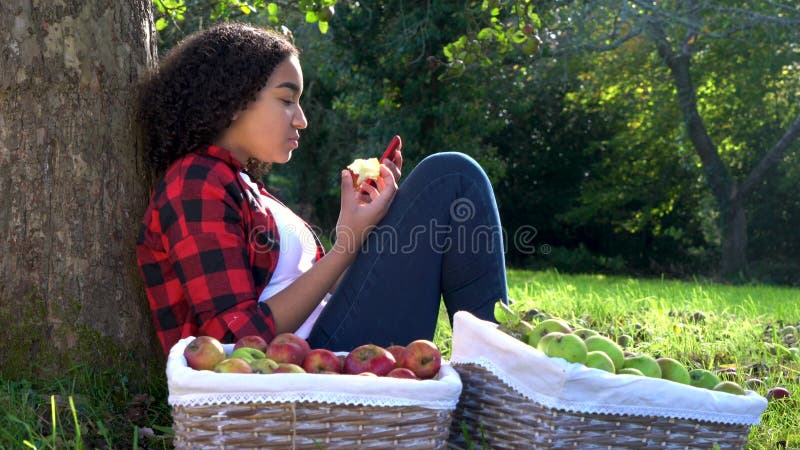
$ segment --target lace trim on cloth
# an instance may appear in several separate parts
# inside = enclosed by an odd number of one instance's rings
[[[181,339],[170,351],[166,369],[169,392],[168,403],[174,406],[194,406],[242,403],[297,403],[314,402],[347,405],[382,406],[416,406],[431,409],[454,410],[462,389],[461,378],[448,362],[444,360],[437,378],[430,380],[414,380],[386,377],[366,377],[354,375],[314,374],[307,373],[287,374],[255,374],[217,373],[206,370],[200,371],[189,368],[183,355],[184,349],[195,337]],[[225,346],[227,354],[232,350],[232,343]]]
[[[715,423],[753,425],[758,424],[768,402],[754,391],[747,391],[747,395],[740,396],[679,384],[668,380],[613,374],[579,364],[569,363],[559,358],[549,358],[538,350],[496,329],[496,325],[479,319],[466,312],[457,312],[454,318],[452,364],[477,364],[492,373],[514,390],[528,399],[549,408],[571,412],[639,416],[652,416],[694,420]]]

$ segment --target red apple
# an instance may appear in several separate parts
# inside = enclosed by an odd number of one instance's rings
[[[337,355],[338,358],[340,362],[340,373],[344,373],[344,369],[346,357],[345,355]]]
[[[402,378],[413,379],[417,379],[417,376],[410,369],[397,367],[397,368],[391,370],[386,376],[389,377]]]
[[[249,335],[241,338],[234,344],[233,350],[244,347],[257,349],[263,353],[267,353],[266,352],[268,345],[265,339],[260,336],[256,335]]]
[[[385,349],[379,346],[372,344],[365,344],[354,349],[347,354],[345,361],[345,373],[352,374],[359,374],[363,372],[371,372],[378,376],[383,376],[396,367],[396,361],[393,355]]]
[[[282,363],[271,373],[275,374],[280,373],[305,373],[304,369],[298,365],[290,363]]]
[[[441,366],[441,352],[433,342],[426,340],[416,340],[406,346],[407,353],[399,366],[409,369],[416,374],[416,376],[422,379],[426,379],[433,378],[438,373]]]
[[[399,368],[399,363],[403,360],[404,356],[407,352],[406,347],[399,345],[391,345],[385,349],[390,352],[394,356]]]
[[[227,358],[220,362],[214,367],[214,371],[220,373],[244,373],[249,374],[254,372],[248,362],[243,359],[239,358]]]
[[[279,363],[289,363],[297,365],[301,365],[306,356],[311,350],[309,344],[302,338],[291,333],[283,333],[276,336],[269,344],[266,354],[267,357]]]
[[[189,367],[196,370],[211,370],[220,362],[225,359],[225,352],[223,346],[216,338],[208,336],[198,336],[187,345],[183,353]]]
[[[341,364],[337,355],[329,350],[320,348],[312,350],[308,353],[303,361],[302,366],[305,371],[309,373],[319,373],[328,372],[341,373]]]
[[[766,394],[766,398],[771,401],[789,397],[791,396],[790,392],[786,388],[782,387],[775,387],[768,390]]]

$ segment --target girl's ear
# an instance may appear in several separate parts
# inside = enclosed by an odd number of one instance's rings
[[[231,120],[233,122],[237,120],[239,116],[239,112],[235,112]]]

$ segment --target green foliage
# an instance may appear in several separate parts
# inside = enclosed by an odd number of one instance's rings
[[[250,14],[245,14],[236,1],[183,0],[164,3],[157,14],[170,22],[158,35],[162,53],[190,32],[220,20],[240,20],[285,30],[301,49],[306,86],[302,102],[310,123],[289,166],[275,166],[266,181],[275,193],[328,236],[339,214],[339,170],[354,158],[379,154],[394,133],[403,136],[406,173],[428,154],[455,149],[473,156],[487,171],[494,186],[508,242],[507,260],[517,266],[569,268],[569,260],[585,271],[589,261],[615,261],[592,266],[597,269],[673,275],[712,274],[721,248],[720,207],[707,188],[706,174],[682,123],[671,75],[640,24],[663,19],[670,41],[683,42],[690,31],[677,17],[671,1],[639,10],[629,2],[541,2],[506,0],[416,4],[394,0],[337,3],[327,34],[321,34],[321,19],[334,1],[249,2]],[[698,107],[711,137],[735,180],[746,176],[799,111],[798,54],[791,50],[792,29],[748,26],[745,32],[722,36],[726,28],[749,19],[724,2],[707,4],[697,20],[704,25],[692,42],[692,75],[697,89]],[[793,257],[800,249],[800,236],[793,231],[800,219],[800,202],[792,190],[800,179],[795,146],[747,202],[754,275],[776,282],[798,283]],[[759,4],[748,6],[766,17],[774,12]],[[533,245],[521,251],[518,241],[527,239]],[[524,48],[535,41],[538,48],[532,53]],[[550,256],[541,249],[560,249]]]

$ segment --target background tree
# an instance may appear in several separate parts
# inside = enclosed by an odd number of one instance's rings
[[[797,54],[795,50],[800,22],[800,12],[794,7],[773,1],[731,2],[669,1],[661,2],[631,1],[552,2],[535,5],[541,17],[532,12],[531,2],[526,0],[487,1],[475,9],[475,24],[464,37],[453,42],[446,53],[452,70],[459,70],[471,53],[487,49],[501,60],[513,43],[522,46],[534,41],[530,29],[537,29],[543,41],[541,56],[545,58],[588,52],[613,52],[616,57],[604,59],[610,66],[596,66],[596,72],[623,69],[619,72],[630,73],[630,67],[619,65],[627,52],[647,52],[667,70],[667,77],[655,75],[654,82],[667,83],[675,93],[671,104],[660,101],[653,104],[654,108],[675,108],[684,127],[680,139],[693,149],[717,211],[720,237],[720,272],[728,276],[745,272],[747,268],[747,202],[770,175],[781,175],[777,170],[795,148],[800,129],[797,102],[784,99],[797,97]],[[725,93],[741,96],[734,104],[717,103]],[[765,118],[752,114],[754,109],[769,112]],[[758,135],[756,140],[744,138],[743,134]]]
[[[31,379],[48,377],[81,363],[96,367],[156,365],[157,346],[135,260],[135,242],[139,221],[148,199],[147,172],[141,165],[130,110],[132,87],[139,77],[155,65],[156,51],[150,0],[118,2],[66,0],[52,3],[10,0],[0,3],[0,42],[4,50],[0,60],[0,225],[0,341],[5,343],[0,350],[0,375]]]

